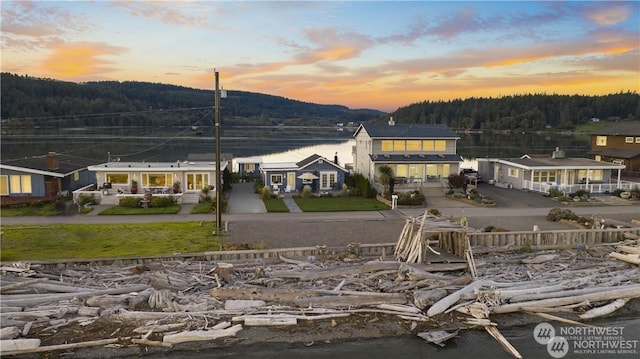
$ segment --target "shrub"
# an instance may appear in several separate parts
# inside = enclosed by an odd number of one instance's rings
[[[152,197],[151,199],[150,206],[153,207],[168,207],[173,205],[176,204],[176,199],[172,196],[164,196],[160,197]]]
[[[441,212],[438,209],[432,208],[428,210],[428,213],[433,215],[439,217],[441,216]]]
[[[349,189],[347,184],[345,183],[343,183],[342,186],[340,193],[341,198],[342,197],[346,197],[349,196]]]
[[[558,198],[563,196],[563,193],[557,188],[553,187],[549,189],[549,196],[552,198]]]
[[[561,220],[564,219],[573,221],[577,221],[579,218],[575,213],[570,210],[566,209],[554,208],[547,213],[546,220],[556,222]]]
[[[270,188],[267,186],[263,186],[260,193],[261,195],[262,200],[266,200],[272,197],[272,193]]]
[[[312,195],[311,187],[309,185],[305,185],[301,193],[301,197],[304,198],[310,198]]]
[[[85,194],[80,194],[77,201],[79,205],[79,206],[83,206],[87,204],[95,204],[95,198],[93,195]]]
[[[423,205],[426,199],[424,195],[420,191],[416,190],[415,191],[403,193],[397,193],[398,197],[397,204],[400,205]]]
[[[450,174],[447,178],[449,187],[453,189],[460,188],[461,188],[465,191],[466,191],[467,183],[467,179],[465,175],[463,174]]]
[[[135,197],[121,197],[119,201],[119,206],[123,207],[132,208],[136,208],[140,207],[140,204],[141,198]]]

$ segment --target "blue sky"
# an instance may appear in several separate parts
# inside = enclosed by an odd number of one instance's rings
[[[426,100],[443,100],[472,97],[493,97],[526,93],[601,94],[640,90],[640,3],[603,1],[566,2],[482,1],[461,2],[413,1],[300,1],[2,1],[2,71],[76,82],[103,80],[159,82],[213,90],[213,69],[219,70],[223,88],[277,95],[303,101],[392,111],[399,107]]]

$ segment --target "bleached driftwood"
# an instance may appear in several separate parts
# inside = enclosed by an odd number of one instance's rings
[[[455,292],[441,299],[429,308],[427,312],[427,317],[432,317],[442,313],[457,302],[464,293],[473,292],[484,285],[484,281],[480,280],[471,283]]]
[[[14,298],[3,299],[3,305],[10,306],[18,305],[25,306],[31,306],[50,302],[54,302],[76,298],[108,294],[119,294],[142,291],[150,286],[145,284],[143,285],[135,285],[111,289],[99,290],[88,292],[53,294],[47,294],[31,296],[30,298],[26,298],[12,299]]]
[[[395,296],[376,296],[372,295],[362,296],[349,295],[337,296],[326,296],[318,297],[298,298],[293,301],[298,307],[339,307],[362,306],[367,306],[383,304],[403,304],[407,303],[407,297],[403,294],[400,293]]]
[[[202,330],[187,331],[174,334],[165,335],[163,338],[163,343],[177,344],[180,343],[198,341],[207,341],[230,336],[234,336],[242,329],[242,325],[238,324],[228,328],[224,329]]]
[[[640,265],[640,255],[636,254],[624,254],[616,252],[613,252],[609,254],[610,257],[629,263],[633,264]]]
[[[629,300],[629,298],[619,298],[608,304],[603,306],[591,309],[584,313],[578,316],[582,319],[590,319],[610,314],[619,309],[623,307]]]
[[[67,350],[88,347],[100,346],[112,344],[116,343],[121,340],[128,340],[132,338],[126,337],[124,338],[114,338],[91,341],[82,342],[56,345],[46,346],[40,346],[35,348],[23,349],[8,351],[2,350],[2,355],[13,355],[34,353],[49,352],[57,350]]]
[[[25,287],[35,284],[43,282],[49,280],[46,278],[36,278],[38,279],[29,280],[21,282],[11,284],[0,287],[0,293],[22,288]]]

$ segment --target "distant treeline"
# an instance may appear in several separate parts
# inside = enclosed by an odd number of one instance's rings
[[[426,101],[400,108],[391,114],[396,123],[441,123],[446,124],[453,128],[463,130],[494,130],[517,129],[522,130],[573,129],[578,125],[597,119],[613,121],[623,119],[640,121],[640,95],[634,92],[622,92],[614,94],[599,96],[533,94],[526,95],[510,96],[498,98],[480,98],[458,99],[450,101]]]
[[[442,123],[459,130],[495,130],[516,129],[521,130],[572,129],[595,118],[606,120],[626,119],[640,121],[640,95],[632,91],[600,96],[530,94],[495,98],[474,98],[445,101],[426,101],[402,107],[390,114],[368,109],[353,110],[341,105],[322,105],[298,101],[276,96],[240,91],[227,91],[227,98],[221,100],[223,125],[330,125],[340,122],[345,124],[372,121],[386,122],[391,115],[397,123]],[[111,81],[76,83],[1,73],[1,117],[5,125],[27,128],[40,127],[57,128],[83,126],[209,126],[213,123],[214,92],[166,84],[127,81],[123,82]]]
[[[12,119],[11,124],[19,122],[21,126],[61,127],[90,126],[211,125],[213,116],[207,115],[213,112],[215,92],[165,84],[128,81],[124,82],[110,81],[78,83],[1,73],[1,119]],[[363,122],[376,119],[381,115],[381,111],[364,109],[352,110],[344,106],[307,103],[276,96],[240,91],[227,91],[227,97],[221,100],[222,115],[226,124],[254,125],[307,124],[327,125],[339,122]]]

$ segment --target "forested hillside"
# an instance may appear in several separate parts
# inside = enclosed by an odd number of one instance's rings
[[[86,126],[167,125],[185,125],[194,124],[189,113],[203,109],[209,111],[214,107],[214,91],[201,90],[172,85],[140,82],[118,82],[114,81],[90,82],[80,84],[49,79],[41,79],[5,73],[1,73],[1,119],[12,119],[11,124],[19,122],[26,126],[33,125],[53,127]],[[375,110],[352,110],[344,106],[312,104],[276,96],[240,91],[227,91],[227,98],[220,100],[226,124],[240,124],[271,125],[283,123],[290,124],[334,124],[338,122],[362,122],[378,118],[383,113]]]
[[[276,96],[240,91],[227,91],[227,98],[220,100],[225,125],[331,125],[337,122],[358,123],[373,120],[386,122],[391,115],[397,123],[444,123],[457,130],[495,130],[516,129],[520,130],[572,129],[595,118],[606,120],[626,119],[640,121],[640,95],[632,91],[600,96],[530,94],[497,98],[473,98],[448,101],[426,101],[402,107],[390,114],[368,109],[352,110],[344,106],[312,104]],[[1,73],[1,117],[5,125],[26,127],[125,126],[167,126],[212,125],[213,91],[202,90],[158,83],[102,81],[81,84]]]
[[[572,129],[581,124],[587,123],[593,118],[604,120],[613,120],[626,119],[640,121],[640,95],[634,92],[623,92],[602,96],[556,95],[536,94],[495,98],[474,98],[432,102],[427,101],[400,108],[390,115],[399,123],[444,123],[455,129],[468,130],[493,130],[516,129],[528,130],[563,129]]]

